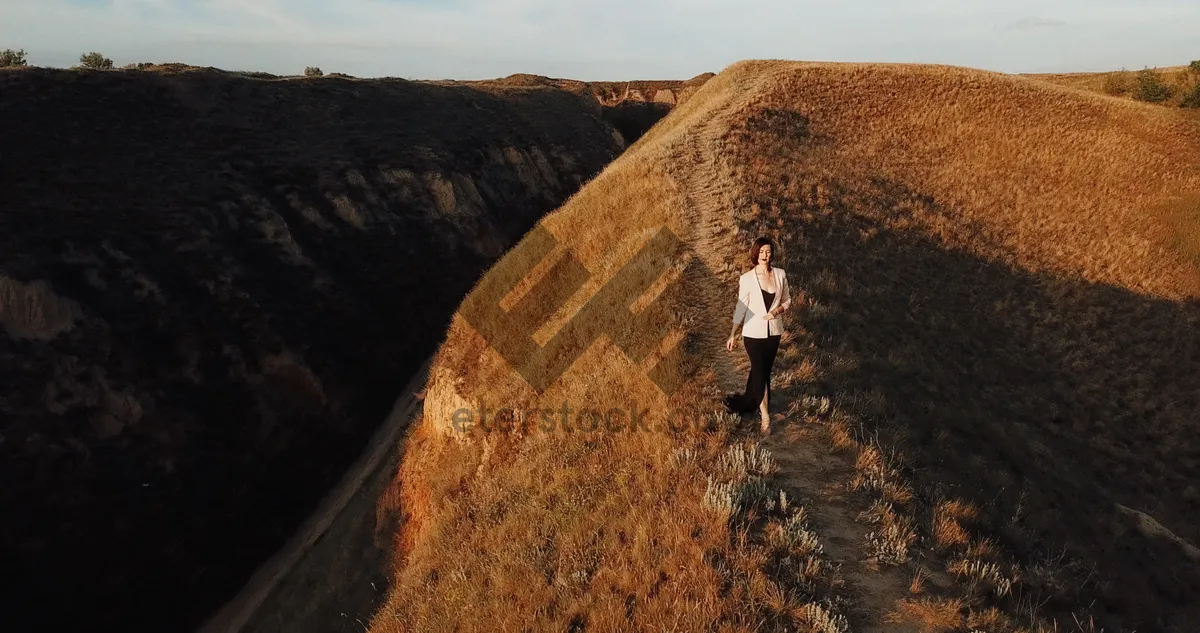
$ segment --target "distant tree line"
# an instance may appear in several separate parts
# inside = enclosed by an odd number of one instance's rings
[[[113,60],[98,52],[81,53],[78,64],[73,68],[78,68],[98,70],[111,70],[115,68]],[[0,49],[0,68],[9,68],[28,67],[28,57],[25,50]],[[143,70],[159,65],[151,62],[139,62],[127,64],[121,67],[122,70]],[[303,75],[307,77],[322,77],[327,75],[318,67],[310,66],[304,69]],[[249,76],[259,76],[265,78],[274,78],[275,76],[268,73],[237,73]],[[351,76],[341,73],[330,73],[328,77],[351,78]]]
[[[27,53],[23,50],[4,49],[0,53],[0,68],[27,67],[28,63]],[[113,61],[98,52],[90,52],[80,55],[78,67],[94,69],[113,69]]]

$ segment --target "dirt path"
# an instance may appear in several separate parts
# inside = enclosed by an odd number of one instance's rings
[[[897,568],[871,569],[865,561],[866,536],[871,526],[856,519],[870,505],[867,499],[850,491],[849,485],[854,476],[854,466],[849,457],[833,453],[814,427],[795,417],[775,420],[772,434],[762,439],[762,446],[770,450],[781,468],[776,482],[809,510],[812,524],[831,563],[840,568],[844,598],[851,603],[846,613],[852,631],[860,633],[916,631],[910,626],[885,622],[883,617],[893,609],[896,600],[910,595],[908,573]],[[732,99],[706,115],[703,123],[688,129],[686,138],[676,148],[673,177],[687,201],[688,222],[695,232],[690,236],[700,258],[720,277],[743,273],[741,245],[746,240],[740,236],[733,216],[736,186],[718,161],[721,142],[717,132],[728,127],[720,121],[736,104]],[[740,344],[730,353],[723,348],[731,326],[735,297],[730,287],[701,289],[697,299],[705,305],[714,322],[701,334],[701,345],[713,351],[709,357],[723,392],[741,391],[749,365]],[[788,388],[773,391],[781,396],[771,406],[775,418],[788,407]],[[746,436],[758,439],[756,414],[746,417]],[[775,376],[785,369],[786,361],[776,363]]]
[[[917,631],[905,625],[884,622],[884,616],[893,609],[896,600],[908,596],[911,579],[899,568],[871,569],[865,561],[864,545],[870,526],[856,520],[860,512],[868,509],[863,499],[850,492],[848,485],[854,476],[854,466],[843,456],[831,454],[817,434],[801,427],[803,422],[782,425],[776,423],[774,432],[762,441],[762,446],[770,450],[779,466],[778,484],[793,495],[808,511],[813,529],[818,535],[831,562],[841,566],[841,578],[845,582],[844,597],[852,602],[847,614],[852,630],[860,633]]]

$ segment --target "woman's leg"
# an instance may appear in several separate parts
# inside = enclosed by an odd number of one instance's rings
[[[741,414],[754,411],[757,406],[757,386],[760,381],[759,377],[760,363],[758,359],[760,355],[760,348],[759,343],[763,340],[747,337],[743,337],[744,346],[750,362],[750,369],[744,391],[739,394],[732,394],[726,397],[725,404],[730,411]]]
[[[732,399],[732,408],[739,413],[749,413],[755,411],[758,407],[758,403],[761,398],[763,383],[762,347],[766,340],[749,337],[743,337],[743,341],[750,364],[750,368],[744,392]]]
[[[765,397],[769,378],[767,360],[770,343],[769,338],[755,338],[743,337],[749,358],[751,367],[744,396],[744,411],[748,413],[758,410],[762,416],[762,402]]]
[[[773,335],[764,340],[761,351],[760,366],[762,379],[764,383],[763,395],[759,405],[759,410],[761,418],[761,429],[764,433],[769,432],[770,422],[769,414],[770,382],[771,374],[781,338],[779,335]]]

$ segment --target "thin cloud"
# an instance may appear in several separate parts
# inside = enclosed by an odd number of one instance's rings
[[[1008,25],[1007,28],[1014,30],[1028,30],[1052,28],[1058,28],[1066,26],[1066,22],[1058,19],[1037,17],[1024,17]]]

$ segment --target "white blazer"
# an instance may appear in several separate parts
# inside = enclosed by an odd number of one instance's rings
[[[768,310],[778,308],[785,309],[790,305],[791,299],[786,274],[783,269],[777,266],[772,266],[776,290],[772,305],[769,307],[764,304],[761,285],[753,268],[739,277],[738,299],[733,319],[734,326],[742,322],[742,336],[750,338],[763,338],[784,333],[781,315],[777,310],[774,318],[768,321],[764,317]]]

